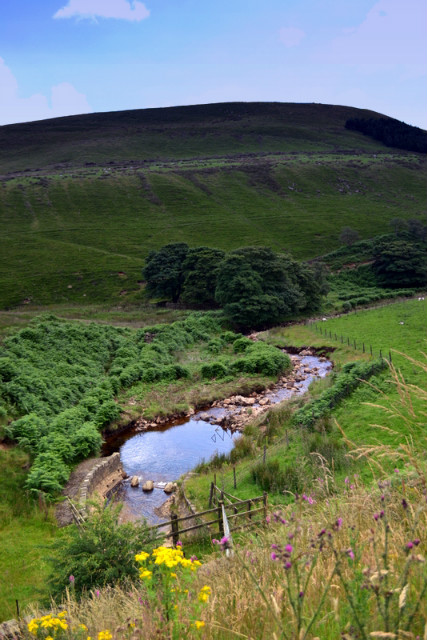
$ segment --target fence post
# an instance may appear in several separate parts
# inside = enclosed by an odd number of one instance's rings
[[[354,349],[357,349],[356,342],[356,340],[354,340]]]
[[[341,334],[341,342],[343,345],[343,337]]]
[[[389,351],[389,362],[392,363],[392,360],[391,351]]]
[[[235,490],[237,488],[236,475],[236,469],[234,465],[233,468],[233,485]]]
[[[382,360],[382,351],[380,348],[380,357]]]
[[[337,342],[337,335],[335,332],[334,337],[334,338]]]
[[[370,345],[370,354],[372,357],[373,354],[372,345]]]
[[[218,504],[218,508],[219,528],[219,533],[222,538],[224,535],[224,527],[222,513],[223,500],[219,500]]]
[[[348,336],[347,341],[349,347],[350,345],[350,340]]]
[[[251,510],[252,508],[252,501],[249,501],[248,506],[248,512],[249,510],[248,517],[250,521],[252,518]]]
[[[173,544],[175,547],[179,539],[179,526],[177,521],[178,517],[176,514],[172,514],[171,517],[172,532]]]
[[[216,473],[214,475],[214,482],[215,486],[217,486],[217,482]]]
[[[266,462],[266,453],[267,447],[268,446],[264,445],[263,456],[263,462],[264,466]]]
[[[363,353],[365,353],[365,346],[364,342],[362,343]]]
[[[264,515],[264,519],[266,522],[267,516],[267,500],[268,496],[267,492],[264,491],[263,493],[263,497]]]
[[[214,484],[212,481],[210,487],[209,504],[209,508],[211,508],[212,504],[213,495],[214,491]]]

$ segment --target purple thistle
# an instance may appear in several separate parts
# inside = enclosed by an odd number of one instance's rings
[[[290,561],[286,561],[288,562],[285,562],[284,567],[287,571],[288,570],[290,569],[292,565]]]
[[[405,545],[408,550],[412,549],[414,547],[414,543],[411,541],[410,541],[405,544],[407,545]]]
[[[276,553],[272,552],[270,557],[272,558],[270,559],[274,561],[277,560],[278,556],[277,557]]]
[[[70,575],[69,578],[70,585],[71,584],[73,585],[75,581],[74,575]]]
[[[291,554],[293,550],[293,546],[291,544],[287,544],[285,547],[285,551],[290,554]]]
[[[347,551],[347,554],[353,561],[355,557],[353,550],[350,547]]]
[[[415,546],[418,546],[420,543],[420,539],[417,538],[412,541]]]
[[[403,498],[401,503],[403,508],[406,509],[408,508],[408,504],[406,500],[404,499],[406,498]]]
[[[336,527],[338,531],[342,526],[343,519],[340,517],[339,517],[336,522]]]

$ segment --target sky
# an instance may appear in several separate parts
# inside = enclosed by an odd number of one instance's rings
[[[231,101],[311,102],[346,105],[370,109],[427,129],[427,1],[418,0],[145,0],[0,0],[0,125],[83,113]]]

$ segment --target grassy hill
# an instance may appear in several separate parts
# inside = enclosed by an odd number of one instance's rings
[[[92,114],[0,127],[0,219],[2,227],[0,259],[0,309],[28,302],[43,304],[62,302],[87,303],[91,301],[136,302],[142,299],[141,267],[148,252],[170,241],[185,241],[191,245],[211,245],[228,250],[242,245],[265,244],[277,250],[288,250],[297,258],[311,258],[337,249],[341,228],[350,225],[365,239],[387,230],[391,218],[420,218],[425,210],[426,194],[424,175],[425,159],[421,155],[388,148],[370,138],[343,128],[348,117],[373,117],[380,114],[353,108],[314,104],[226,103],[219,104]]]

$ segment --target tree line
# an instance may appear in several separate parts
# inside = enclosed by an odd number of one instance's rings
[[[263,328],[274,325],[297,314],[315,312],[320,306],[322,297],[327,291],[324,273],[321,265],[312,266],[293,260],[288,254],[278,253],[267,247],[243,247],[226,253],[221,250],[208,247],[191,248],[185,243],[170,243],[148,254],[143,273],[146,283],[146,292],[149,297],[183,303],[201,308],[222,308],[229,322],[238,329]]]
[[[360,132],[382,142],[387,146],[423,153],[427,153],[427,132],[417,127],[413,126],[392,118],[349,118],[345,124],[345,128]]]

